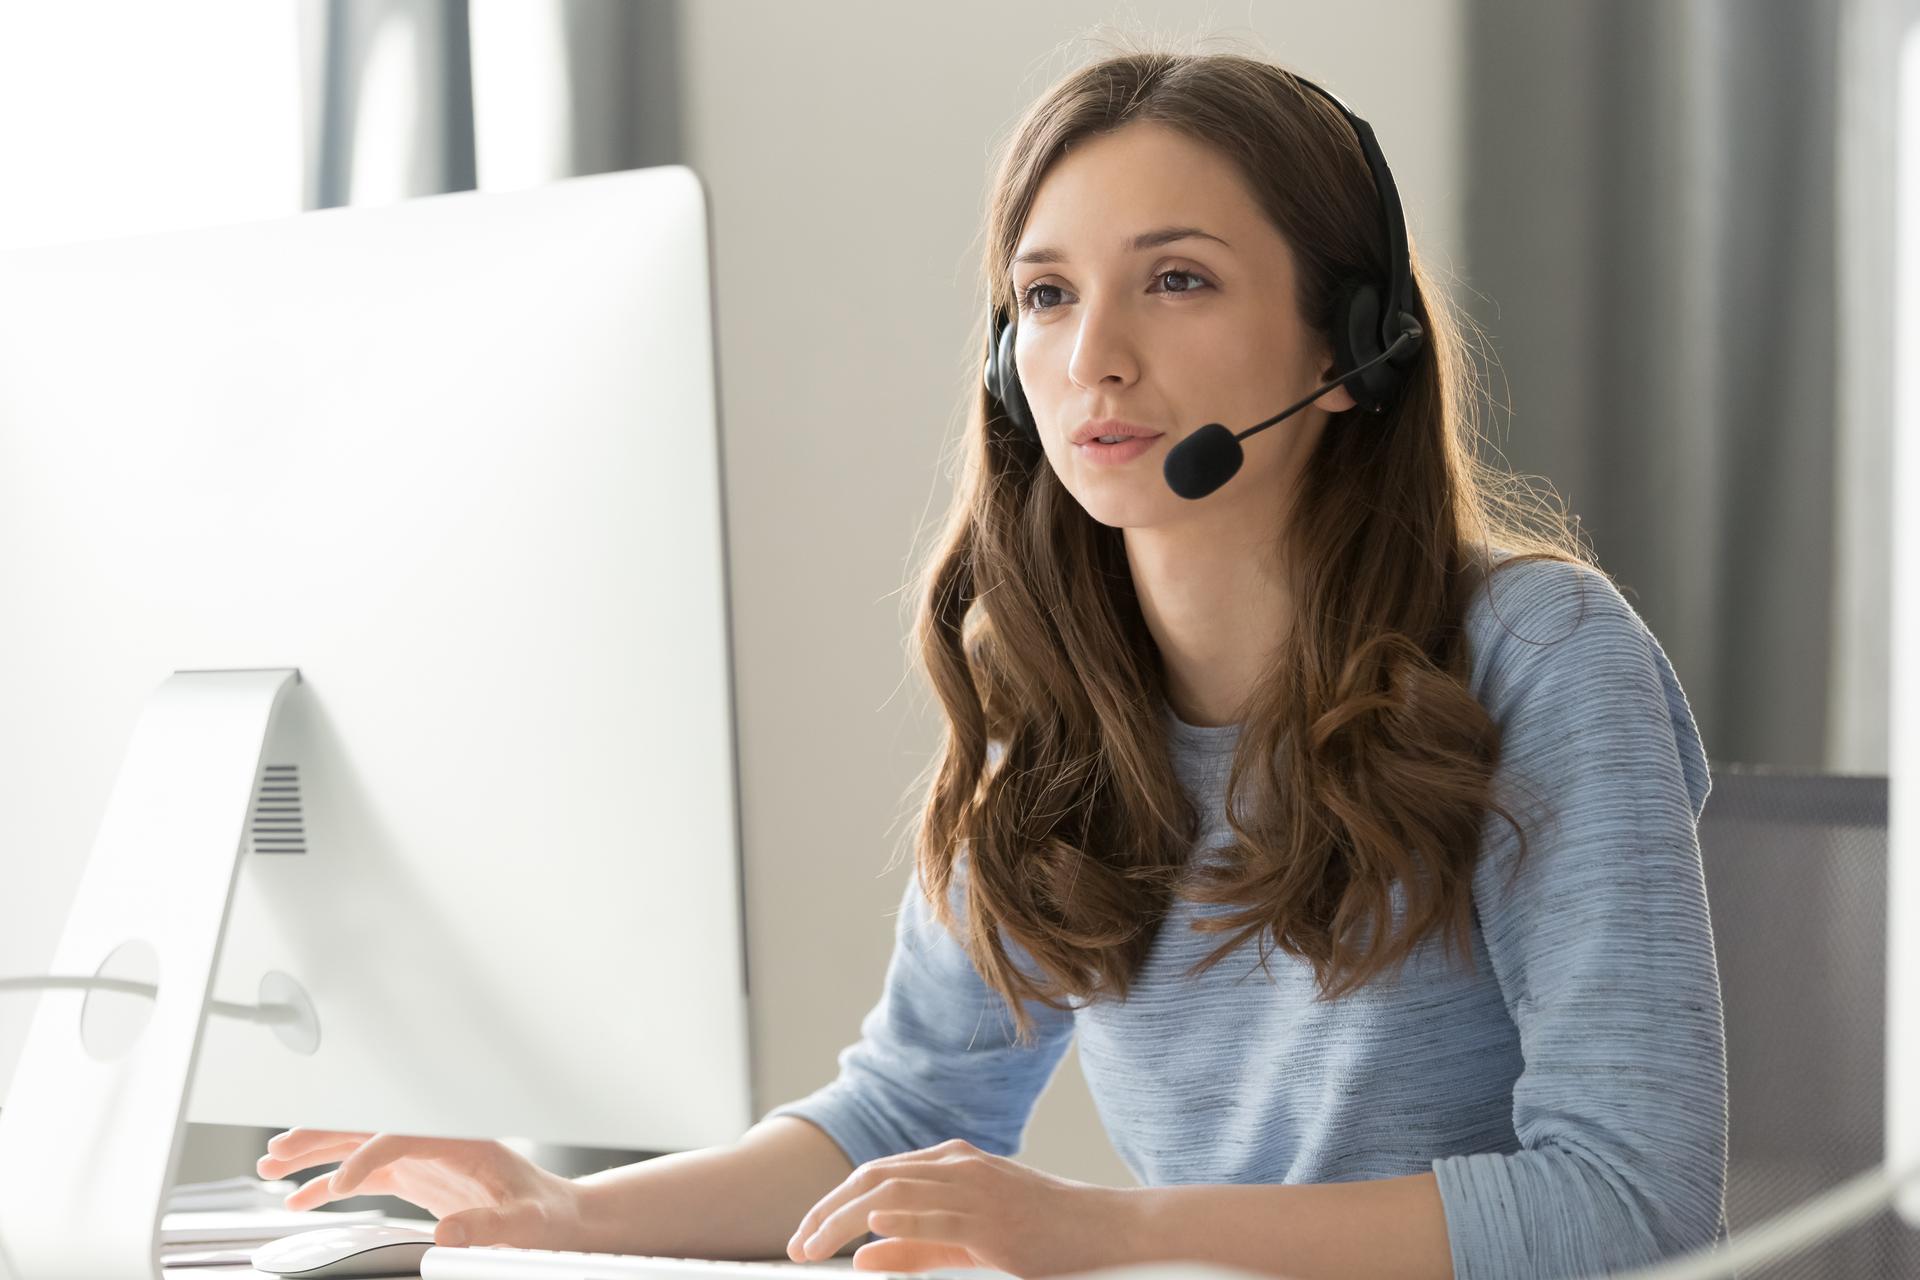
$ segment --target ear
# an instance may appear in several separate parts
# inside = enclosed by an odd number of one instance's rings
[[[1343,412],[1355,407],[1356,401],[1344,383],[1326,392],[1313,402],[1314,406],[1322,409],[1330,414]],[[1321,376],[1321,382],[1329,381],[1338,374],[1337,370],[1329,366]]]

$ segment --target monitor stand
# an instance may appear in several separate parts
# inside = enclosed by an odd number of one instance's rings
[[[266,742],[285,692],[301,680],[297,669],[176,672],[150,695],[135,728],[55,953],[52,974],[148,982],[157,988],[151,1000],[99,990],[50,990],[41,995],[0,1118],[0,1280],[159,1280],[159,1220],[177,1168],[196,1060]]]

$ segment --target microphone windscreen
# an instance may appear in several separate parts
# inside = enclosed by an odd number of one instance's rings
[[[1169,450],[1163,469],[1167,483],[1176,494],[1186,499],[1199,499],[1215,491],[1234,475],[1242,465],[1243,453],[1240,443],[1233,433],[1223,425],[1214,422],[1201,428]]]

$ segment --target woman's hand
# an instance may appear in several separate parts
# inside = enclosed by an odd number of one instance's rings
[[[855,1268],[916,1271],[940,1267],[985,1267],[1034,1278],[1125,1262],[1130,1233],[1128,1191],[1062,1180],[956,1139],[930,1148],[863,1164],[806,1214],[788,1245],[788,1256],[798,1263],[832,1257],[849,1241],[870,1231],[889,1238],[866,1243],[853,1254]]]
[[[319,1164],[340,1161],[339,1168],[309,1181],[286,1197],[285,1207],[301,1211],[353,1195],[391,1195],[420,1206],[439,1219],[434,1242],[441,1245],[494,1244],[528,1248],[573,1249],[582,1235],[579,1185],[537,1166],[505,1145],[491,1141],[419,1138],[400,1135],[295,1129],[275,1135],[255,1167],[262,1178],[274,1178]]]

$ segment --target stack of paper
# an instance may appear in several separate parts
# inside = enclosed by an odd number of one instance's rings
[[[281,1208],[285,1197],[300,1185],[290,1180],[265,1181],[253,1176],[240,1176],[221,1180],[179,1185],[169,1193],[166,1208],[170,1211],[238,1211]]]
[[[296,1211],[280,1209],[245,1211],[174,1211],[163,1214],[160,1251],[162,1265],[167,1268],[247,1263],[254,1247],[298,1232],[357,1223],[384,1223],[388,1219],[378,1210],[340,1212]]]

